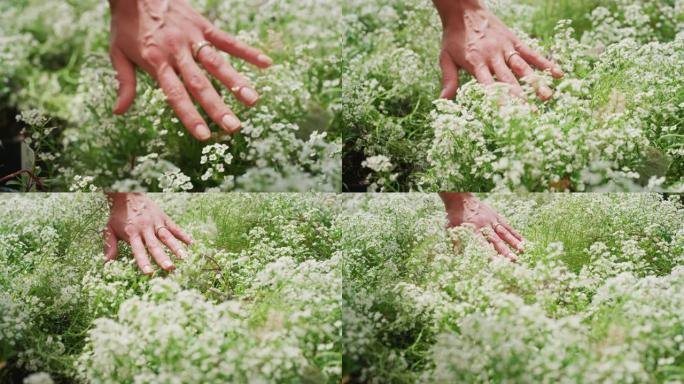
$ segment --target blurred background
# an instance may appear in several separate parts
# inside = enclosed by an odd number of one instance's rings
[[[0,191],[5,192],[12,191],[11,186],[11,181],[17,180],[12,176],[27,166],[28,149],[21,139],[21,125],[17,122],[15,116],[18,111],[4,108],[0,112]],[[0,105],[8,105],[5,103],[0,103]],[[20,177],[19,173],[16,177]]]

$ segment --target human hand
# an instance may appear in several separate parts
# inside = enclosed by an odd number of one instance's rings
[[[105,230],[105,261],[115,260],[118,255],[118,240],[122,240],[130,244],[137,265],[144,274],[150,274],[154,272],[146,252],[146,248],[160,267],[166,271],[173,271],[176,267],[161,247],[162,243],[180,259],[188,256],[181,242],[192,244],[192,239],[165,214],[155,203],[143,194],[133,193],[109,193],[112,203],[109,221]]]
[[[467,226],[471,226],[477,234],[485,239],[494,246],[495,250],[503,256],[514,262],[517,260],[517,256],[509,248],[509,246],[519,252],[524,252],[523,245],[524,240],[522,236],[506,223],[504,219],[495,211],[490,207],[477,199],[473,194],[467,193],[442,193],[440,195],[445,205],[447,212],[448,222],[448,227]]]
[[[124,114],[134,101],[136,89],[136,66],[140,67],[155,78],[168,98],[169,103],[183,124],[194,137],[200,140],[207,140],[211,135],[209,128],[193,104],[187,91],[196,99],[212,120],[229,133],[237,132],[241,126],[241,122],[227,105],[200,68],[199,63],[212,75],[232,91],[237,99],[246,105],[253,106],[258,100],[259,96],[249,81],[242,76],[211,47],[197,44],[205,41],[228,54],[238,57],[259,67],[266,68],[272,65],[272,60],[257,49],[240,42],[230,35],[218,29],[210,22],[199,14],[184,0],[110,0],[112,13],[111,26],[111,58],[119,83],[118,98],[113,112],[117,114]]]
[[[512,94],[522,97],[524,93],[517,78],[533,79],[534,72],[531,66],[551,73],[553,77],[559,78],[564,75],[560,67],[526,45],[493,14],[482,5],[479,0],[433,0],[441,16],[443,27],[443,45],[440,57],[440,64],[443,75],[443,88],[440,98],[453,98],[456,94],[459,84],[459,68],[465,69],[484,85],[490,85],[495,82],[494,75],[499,82],[510,84]],[[553,93],[550,88],[538,81],[532,81],[533,85],[539,98],[543,100],[551,99]]]

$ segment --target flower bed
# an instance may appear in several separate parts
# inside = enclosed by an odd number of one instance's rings
[[[338,191],[341,187],[341,140],[338,127],[337,109],[340,81],[337,48],[341,28],[337,22],[343,5],[333,1],[272,1],[255,3],[240,1],[192,1],[193,5],[219,27],[268,52],[277,64],[263,72],[239,60],[230,60],[231,64],[254,83],[262,98],[257,107],[249,109],[239,104],[224,86],[215,85],[243,122],[243,132],[232,137],[218,133],[220,129],[212,124],[215,135],[211,142],[204,144],[193,139],[175,116],[163,94],[149,77],[139,72],[137,97],[133,108],[125,116],[114,116],[112,112],[117,84],[109,58],[109,11],[107,2],[88,0],[76,2],[32,1],[3,1],[0,8],[0,112],[15,114],[25,128],[26,141],[35,153],[35,173],[55,191],[101,189],[163,191],[245,190],[270,191]]]
[[[421,195],[378,196],[357,200],[358,215],[344,230],[346,240],[355,247],[345,250],[343,308],[344,330],[344,376],[366,383],[454,383],[523,382],[558,383],[621,382],[664,383],[681,381],[684,376],[684,205],[678,196],[667,199],[655,194],[579,194],[571,195],[491,195],[488,200],[529,241],[517,264],[511,263],[480,242],[469,229],[444,230],[444,211],[437,197]]]
[[[341,375],[341,280],[335,221],[339,211],[327,196],[303,195],[261,196],[233,195],[154,195],[160,205],[196,238],[187,259],[177,262],[177,270],[167,275],[158,271],[152,278],[140,274],[127,246],[117,260],[104,265],[101,231],[108,212],[102,196],[72,194],[42,196],[0,197],[0,382],[19,382],[31,373],[28,382],[48,382],[47,376],[56,382],[152,383],[165,382],[303,382],[340,383]]]
[[[370,3],[358,2],[347,32],[350,46],[346,48],[343,88],[343,113],[345,124],[345,174],[350,174],[349,186],[365,185],[375,190],[542,191],[625,191],[649,189],[682,189],[684,176],[684,84],[679,77],[684,70],[684,8],[681,1],[621,0],[559,1],[532,0],[528,1],[503,0],[489,1],[491,9],[528,42],[558,62],[567,74],[561,81],[542,73],[522,84],[527,93],[527,102],[510,97],[505,87],[482,88],[462,72],[460,92],[454,101],[436,100],[440,88],[438,62],[442,26],[430,1],[403,1],[387,0]],[[534,86],[539,82],[550,83],[555,91],[554,100],[544,103],[534,97]]]

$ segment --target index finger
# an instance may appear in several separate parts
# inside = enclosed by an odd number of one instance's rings
[[[493,228],[498,235],[507,243],[512,247],[519,252],[523,252],[523,248],[521,247],[520,242],[513,234],[500,223],[496,223]]]
[[[522,235],[521,235],[505,221],[504,220],[500,220],[499,223],[505,227],[514,237],[516,237],[517,240],[521,242],[525,241]]]
[[[217,28],[212,26],[205,34],[205,36],[209,42],[219,49],[229,54],[240,58],[261,68],[269,68],[273,63],[272,59],[270,58],[258,49],[241,42],[231,35],[222,31]]]
[[[193,243],[192,237],[188,235],[185,231],[176,224],[171,219],[167,217],[164,223],[168,230],[178,239],[189,245]]]
[[[497,252],[501,255],[505,257],[514,262],[517,261],[517,256],[511,252],[509,248],[505,245],[503,241],[496,233],[492,231],[493,232],[486,235],[487,240],[492,244]]]
[[[522,43],[518,43],[515,47],[517,51],[525,61],[542,70],[549,70],[554,78],[560,78],[564,76],[563,72],[557,64],[549,60],[528,46]]]

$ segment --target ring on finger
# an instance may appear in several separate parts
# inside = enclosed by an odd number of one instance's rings
[[[504,226],[500,223],[498,222],[494,224],[493,223],[492,227],[495,232],[497,232],[497,227],[502,227]]]
[[[166,226],[162,225],[159,225],[155,226],[155,234],[158,238],[159,236],[159,231],[162,229],[169,229]]]
[[[510,51],[512,52],[508,52],[505,57],[505,63],[510,66],[510,61],[512,58],[513,57],[517,55],[520,56],[519,52],[515,51]]]
[[[192,44],[192,51],[193,57],[195,61],[199,60],[199,54],[202,49],[206,47],[213,47],[213,45],[209,42],[205,40]]]

